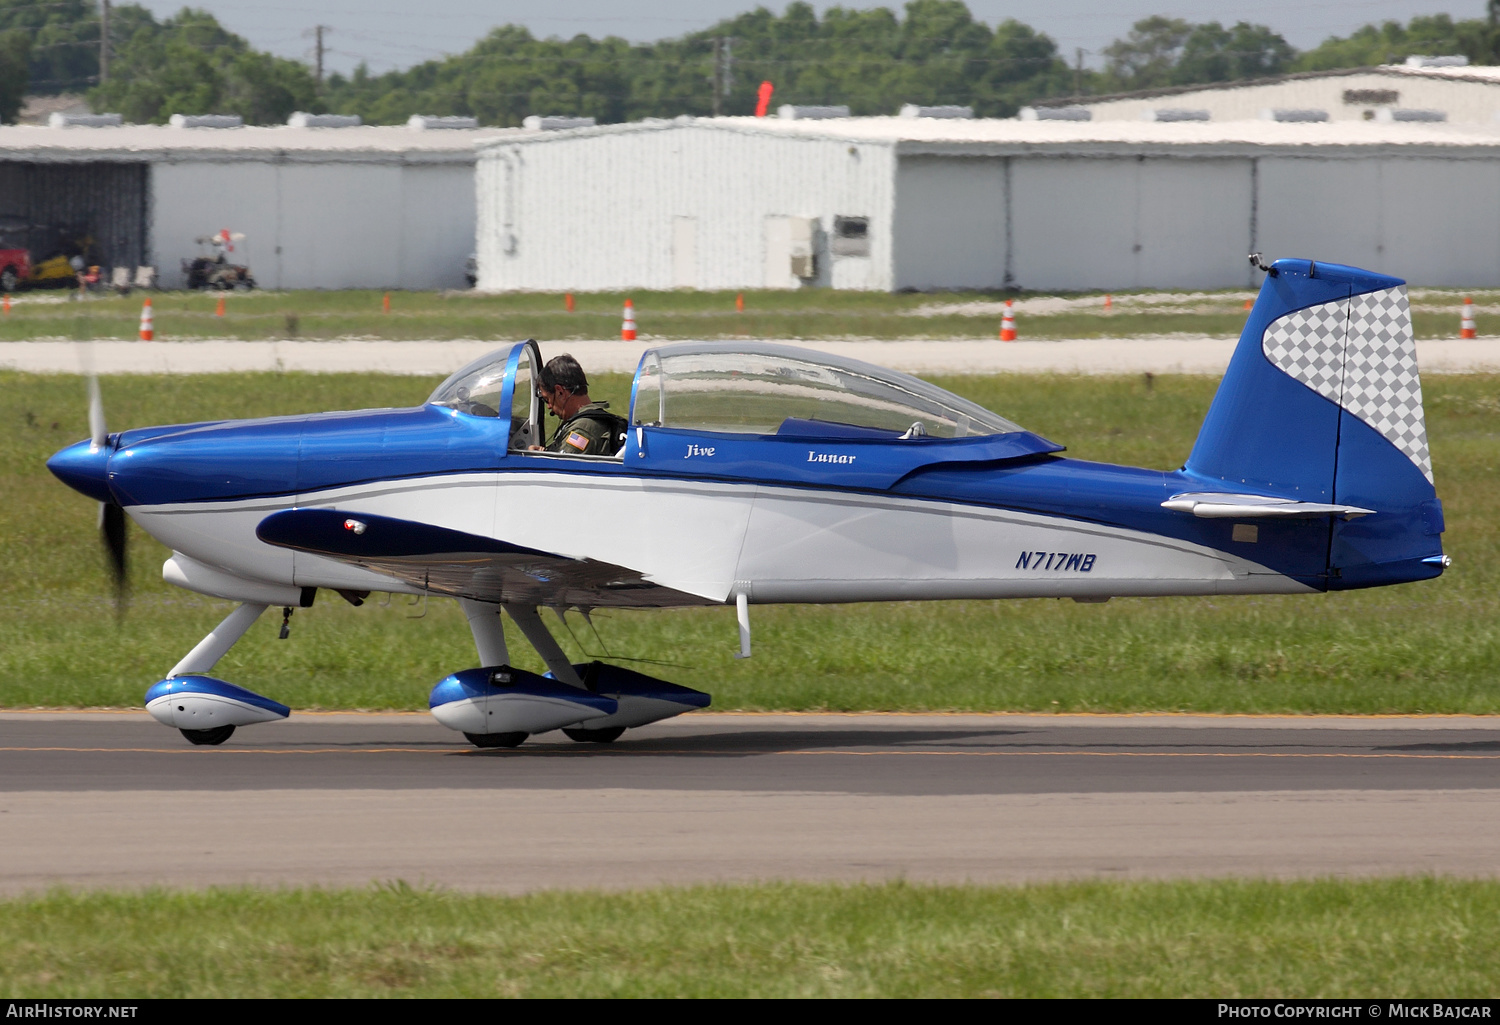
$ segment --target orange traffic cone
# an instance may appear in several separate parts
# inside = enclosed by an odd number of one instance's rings
[[[1000,341],[1017,341],[1017,335],[1012,307],[1012,301],[1006,300],[999,337]]]
[[[1477,339],[1477,334],[1473,310],[1472,297],[1466,297],[1461,316],[1461,326],[1460,339]]]
[[[1106,294],[1104,298],[1104,309],[1108,311],[1112,309],[1112,294]]]
[[[144,301],[140,319],[139,332],[140,341],[154,341],[154,327],[152,301],[148,296]]]
[[[744,312],[744,300],[743,293],[738,293],[736,299],[736,303],[735,303],[737,312]]]
[[[627,298],[624,303],[621,338],[627,341],[636,340],[637,334],[633,303],[631,299]]]
[[[389,292],[383,293],[383,313],[389,314],[390,310],[390,297]]]
[[[573,294],[570,292],[565,294],[565,307],[568,313],[574,312],[575,308],[575,300]]]
[[[11,311],[11,297],[8,293],[4,295],[3,302],[3,311],[5,315],[9,315]]]
[[[221,292],[218,298],[214,316],[218,318],[222,318],[225,316],[226,308],[225,298]]]
[[[1243,309],[1247,311],[1253,309],[1253,300],[1247,298],[1244,302]]]

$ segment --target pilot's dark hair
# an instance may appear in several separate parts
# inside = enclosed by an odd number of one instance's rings
[[[549,389],[559,386],[564,387],[570,394],[585,394],[588,390],[588,382],[584,371],[576,359],[569,354],[561,354],[550,359],[541,370],[539,377],[542,385]]]

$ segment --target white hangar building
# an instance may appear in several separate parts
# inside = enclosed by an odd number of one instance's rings
[[[1242,287],[1252,283],[1247,252],[1347,262],[1430,285],[1500,286],[1500,126],[1349,121],[1331,123],[970,120],[892,117],[817,120],[765,118],[677,119],[538,133],[480,142],[477,172],[479,287],[491,290],[723,289],[825,287],[872,290],[1021,288],[1039,290]]]
[[[232,259],[249,265],[259,284],[267,288],[463,288],[465,261],[473,251],[475,216],[474,168],[476,139],[504,136],[507,130],[416,130],[406,127],[255,127],[209,128],[119,125],[96,127],[0,126],[0,224],[31,234],[34,249],[59,230],[90,235],[102,267],[156,265],[163,287],[182,286],[181,262],[203,251],[195,240],[225,228],[245,234]]]
[[[1276,111],[1321,114],[1329,121],[1390,119],[1439,120],[1455,123],[1494,123],[1500,114],[1500,66],[1424,66],[1425,58],[1412,58],[1413,65],[1394,65],[1300,73],[1255,80],[1165,88],[1080,100],[1094,120],[1130,120],[1196,117],[1204,120],[1225,121],[1262,118]]]

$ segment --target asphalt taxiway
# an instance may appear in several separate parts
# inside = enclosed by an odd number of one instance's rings
[[[690,715],[630,732],[613,746],[577,745],[554,732],[512,750],[477,750],[424,715],[295,715],[287,722],[245,728],[220,748],[194,748],[141,713],[17,713],[0,713],[0,892],[36,891],[51,885],[359,884],[381,879],[514,893],[542,887],[619,887],[760,879],[1014,881],[1079,877],[1294,876],[1425,872],[1488,877],[1500,876],[1500,720],[1482,717],[1285,717],[937,715]]]

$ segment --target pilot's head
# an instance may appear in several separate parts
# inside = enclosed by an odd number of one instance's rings
[[[538,394],[554,414],[560,417],[570,415],[576,408],[588,403],[588,382],[581,365],[569,354],[562,354],[554,357],[545,364],[538,376],[539,381]]]

